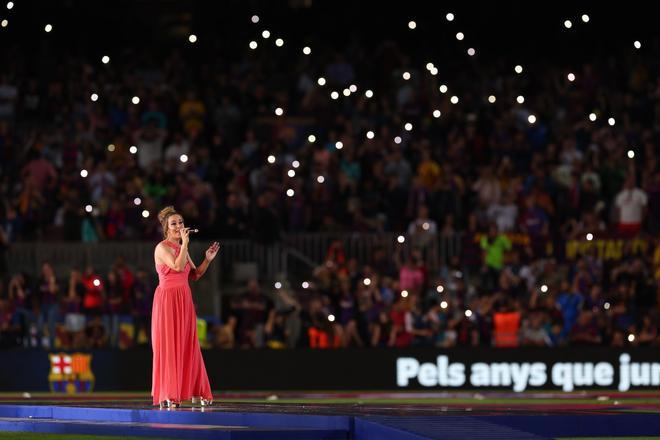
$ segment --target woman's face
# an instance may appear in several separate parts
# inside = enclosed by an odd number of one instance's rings
[[[168,217],[167,222],[167,234],[168,238],[180,239],[181,235],[180,230],[184,229],[184,224],[182,216],[177,214],[175,214]]]

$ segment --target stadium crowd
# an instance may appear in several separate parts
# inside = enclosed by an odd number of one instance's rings
[[[295,49],[242,51],[229,58],[194,58],[179,46],[157,61],[147,48],[135,47],[106,66],[74,52],[63,54],[46,45],[34,53],[16,56],[17,46],[2,48],[0,90],[0,334],[2,345],[80,347],[123,346],[147,342],[153,282],[151,268],[131,268],[131,262],[118,261],[107,273],[101,268],[72,268],[69,274],[55,274],[46,261],[40,274],[9,273],[6,259],[12,243],[35,241],[109,242],[162,239],[155,213],[161,206],[176,205],[188,224],[201,229],[200,238],[246,238],[265,245],[279,241],[283,232],[401,232],[412,244],[391,256],[378,248],[370,261],[360,263],[337,242],[328,251],[328,258],[310,276],[310,289],[284,288],[270,296],[255,279],[229,303],[225,319],[210,330],[211,347],[292,347],[510,345],[659,344],[660,231],[660,65],[627,47],[614,47],[612,57],[595,57],[569,69],[536,59],[524,67],[528,77],[494,63],[447,68],[437,75],[401,44],[387,39],[372,47],[356,38],[343,50],[316,48],[312,59]],[[444,237],[462,237],[461,254],[431,267],[424,252]],[[134,327],[129,337],[119,329],[124,315]],[[567,249],[587,242],[595,245],[574,253]]]

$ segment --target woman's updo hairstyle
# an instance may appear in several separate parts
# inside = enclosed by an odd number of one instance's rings
[[[160,221],[163,231],[164,238],[167,238],[167,232],[168,228],[167,226],[168,222],[168,218],[173,215],[180,215],[174,208],[173,206],[167,206],[160,211],[158,215],[158,220]]]

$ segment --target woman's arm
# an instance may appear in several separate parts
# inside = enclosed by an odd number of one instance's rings
[[[175,258],[174,254],[162,243],[156,247],[155,253],[156,263],[166,264],[170,268],[179,272],[183,271],[188,260],[188,256],[187,243],[182,245],[179,255]]]
[[[203,276],[206,271],[208,267],[210,262],[205,258],[198,268],[193,262],[189,255],[188,258],[192,267],[192,269],[189,275],[189,278],[195,281],[199,280]]]
[[[217,254],[219,250],[220,246],[218,242],[214,242],[205,252],[205,258],[198,268],[193,263],[188,255],[188,259],[193,267],[189,277],[193,280],[199,280],[204,274],[208,268],[210,262],[214,259]]]

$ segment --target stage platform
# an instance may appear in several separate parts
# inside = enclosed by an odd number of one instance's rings
[[[147,393],[94,393],[82,395],[34,394],[0,394],[0,431],[105,435],[153,438],[206,439],[460,439],[468,438],[517,439],[596,437],[660,437],[660,393],[622,393],[612,392],[548,393],[396,392],[265,393],[220,393],[215,396],[215,405],[207,408],[192,407],[189,403],[176,410],[162,410],[152,407]]]

